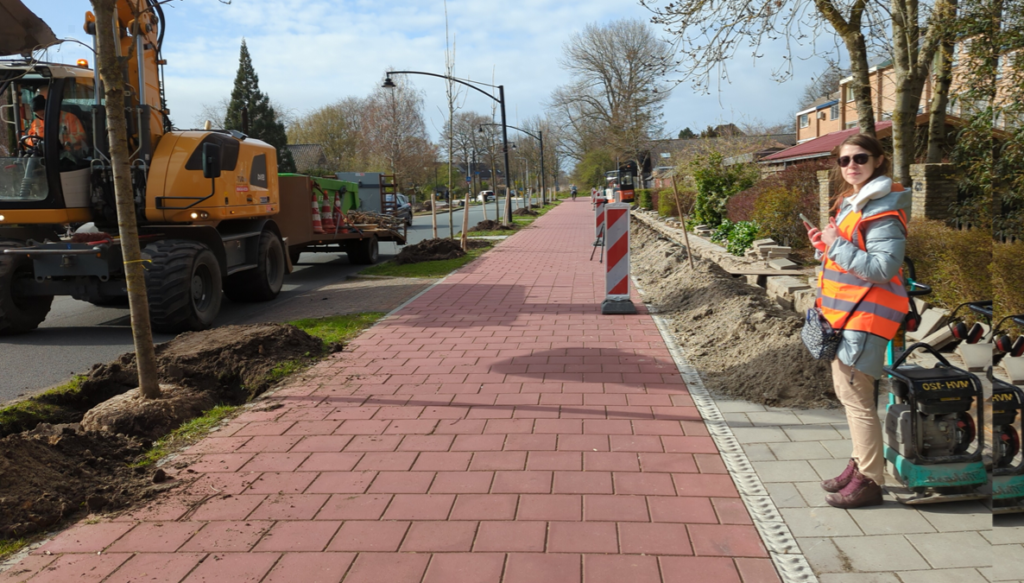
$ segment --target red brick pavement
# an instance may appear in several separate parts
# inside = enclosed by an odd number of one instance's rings
[[[181,476],[201,476],[191,485],[133,513],[68,529],[1,576],[0,581],[158,581],[448,583],[614,583],[755,582],[779,580],[650,315],[601,316],[603,266],[589,260],[593,235],[591,207],[583,201],[565,203],[360,337],[349,350],[319,365],[311,375],[273,395],[282,408],[245,413],[182,456],[193,464]]]

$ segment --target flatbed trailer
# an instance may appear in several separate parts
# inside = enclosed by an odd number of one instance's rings
[[[399,219],[390,215],[362,212],[365,203],[359,199],[359,184],[330,178],[321,178],[303,175],[283,174],[279,176],[281,210],[276,219],[286,242],[290,259],[294,264],[301,252],[345,252],[355,264],[375,264],[379,257],[378,245],[382,240],[405,245],[407,237],[407,226]],[[312,217],[314,207],[331,209],[331,220],[327,222],[321,214],[319,227]],[[314,196],[320,197],[314,202]]]

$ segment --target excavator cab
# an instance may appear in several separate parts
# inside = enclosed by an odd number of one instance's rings
[[[100,137],[94,133],[96,114],[103,110],[96,96],[92,71],[76,66],[5,61],[0,64],[0,163],[0,225],[49,225],[53,228],[92,220],[90,166],[101,156]]]

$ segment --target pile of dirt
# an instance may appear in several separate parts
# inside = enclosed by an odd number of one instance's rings
[[[485,220],[480,222],[476,225],[468,229],[468,232],[499,231],[513,231],[520,228],[516,223],[511,223],[507,226],[503,225],[500,221],[490,220]],[[516,214],[515,210],[512,214]]]
[[[689,268],[684,249],[666,240],[659,240],[657,233],[634,221],[631,233],[631,251],[632,273],[645,293],[644,299],[669,320],[672,330],[690,362],[700,373],[707,388],[713,392],[772,406],[801,407],[836,407],[829,364],[811,358],[799,337],[803,321],[796,313],[779,307],[767,297],[763,289],[734,278],[712,262],[695,258],[695,270]]]
[[[19,538],[45,529],[84,508],[93,512],[113,510],[148,497],[174,483],[153,485],[154,471],[130,468],[127,464],[145,450],[146,442],[120,435],[85,432],[75,425],[59,426],[40,424],[35,430],[5,437],[0,442],[0,539]]]
[[[429,261],[453,259],[467,255],[462,249],[459,241],[452,239],[436,238],[422,241],[414,245],[404,247],[395,258],[395,264],[402,265]]]
[[[374,225],[385,228],[398,228],[401,223],[401,219],[388,215],[356,211],[353,210],[346,213],[345,216],[348,224],[355,225]]]
[[[539,213],[531,209],[525,208],[520,208],[513,211],[511,215],[518,216],[538,216]]]
[[[216,402],[237,404],[250,400],[268,389],[272,383],[271,371],[282,362],[315,357],[323,353],[322,341],[293,326],[278,324],[257,324],[242,326],[226,326],[206,331],[183,333],[172,341],[156,346],[158,370],[161,382],[206,394]],[[134,353],[128,353],[111,362],[95,365],[75,390],[36,396],[31,399],[45,405],[48,411],[47,420],[52,423],[75,423],[81,421],[86,412],[101,403],[137,387],[137,372]],[[30,426],[0,427],[0,436],[29,429]]]

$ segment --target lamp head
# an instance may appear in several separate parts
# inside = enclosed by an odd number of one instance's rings
[[[382,87],[392,89],[396,87],[396,86],[392,80],[389,75],[388,75],[383,83]]]

